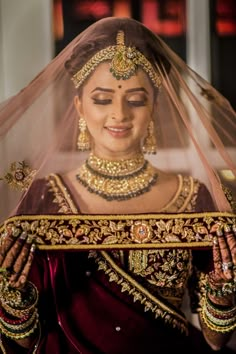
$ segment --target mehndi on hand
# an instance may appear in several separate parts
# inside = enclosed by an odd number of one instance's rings
[[[29,242],[28,234],[24,231],[18,238],[18,235],[14,234],[14,230],[7,230],[1,246],[0,261],[0,316],[0,331],[6,336],[14,340],[24,339],[34,333],[38,325],[39,320],[38,317],[37,305],[38,301],[38,293],[37,289],[33,283],[27,281],[28,274],[33,260],[33,255],[35,247],[31,240]]]
[[[201,316],[206,325],[212,330],[223,333],[233,331],[236,327],[236,225],[224,225],[223,228],[219,228],[216,233],[217,235],[213,241],[213,255],[214,269],[208,276],[208,283],[206,287],[206,292],[202,307]]]

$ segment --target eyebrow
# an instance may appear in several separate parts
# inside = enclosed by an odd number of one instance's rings
[[[92,93],[96,91],[111,92],[116,92],[112,89],[104,88],[100,87],[96,87],[95,89],[90,92]]]
[[[140,91],[143,92],[148,93],[146,89],[143,87],[139,87],[135,88],[127,89],[125,92],[127,93]],[[95,92],[96,91],[110,92],[114,93],[115,91],[116,90],[100,87],[96,87],[91,93]]]
[[[135,88],[132,88],[125,91],[129,93],[131,92],[135,92],[139,91],[143,92],[148,93],[146,89],[143,87],[139,87]]]

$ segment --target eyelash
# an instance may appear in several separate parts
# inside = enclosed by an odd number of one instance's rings
[[[113,101],[109,99],[100,100],[96,99],[93,99],[94,103],[95,104],[102,105],[106,105],[111,103]]]
[[[128,104],[132,106],[137,107],[145,106],[146,105],[146,101],[145,100],[141,100],[139,101],[128,101]]]
[[[146,104],[146,100],[142,100],[138,101],[127,101],[127,102],[130,106],[137,107],[145,106]],[[93,99],[94,103],[94,104],[101,105],[107,105],[112,103],[112,100],[110,99],[98,100],[100,99]]]

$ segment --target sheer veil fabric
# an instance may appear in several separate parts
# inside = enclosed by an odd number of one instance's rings
[[[73,85],[71,78],[97,51],[115,44],[118,30],[124,31],[126,46],[136,47],[149,60],[160,77],[162,83],[157,93],[157,103],[154,114],[156,135],[158,144],[158,154],[146,157],[159,169],[169,172],[191,175],[206,185],[212,196],[217,211],[221,213],[233,213],[232,202],[222,187],[221,172],[227,170],[235,184],[236,168],[236,115],[229,102],[216,90],[182,61],[160,38],[132,19],[120,18],[106,18],[97,22],[80,34],[26,87],[17,94],[0,105],[0,184],[0,223],[17,214],[18,206],[28,193],[30,185],[37,179],[52,173],[63,175],[80,166],[88,154],[75,149],[78,132],[78,115],[74,106],[73,100],[77,92]],[[79,57],[79,66],[73,69],[70,65],[75,55]]]

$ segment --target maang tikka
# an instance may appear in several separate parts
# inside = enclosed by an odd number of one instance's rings
[[[150,154],[156,154],[157,150],[157,142],[155,134],[154,123],[154,122],[152,119],[149,123],[147,130],[147,134],[144,140],[142,148],[143,153]]]
[[[93,56],[87,62],[77,73],[73,75],[72,80],[74,84],[76,89],[78,89],[92,72],[93,72],[100,63],[104,61],[111,61],[111,66],[110,70],[115,78],[119,80],[121,79],[125,80],[130,78],[133,74],[134,75],[138,67],[141,67],[147,74],[155,87],[160,88],[162,81],[160,76],[146,57],[139,51],[134,47],[129,47],[125,46],[125,35],[124,31],[118,31],[116,39],[116,45],[109,46],[99,51]]]
[[[77,142],[77,149],[81,151],[86,151],[91,149],[91,145],[89,132],[88,131],[86,122],[84,118],[82,117],[80,117],[78,122],[79,130]]]

